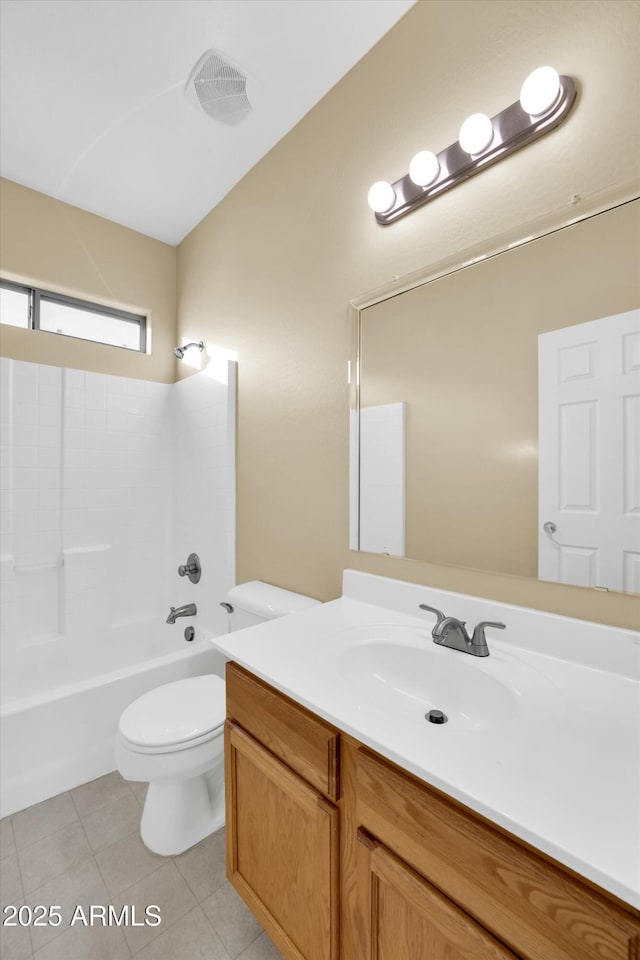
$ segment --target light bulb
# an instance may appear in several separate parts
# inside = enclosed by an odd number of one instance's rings
[[[524,112],[533,116],[542,114],[554,104],[558,97],[561,88],[559,76],[555,68],[545,66],[536,69],[527,77],[522,86],[520,94],[520,104]]]
[[[489,145],[493,138],[493,129],[491,121],[489,117],[482,113],[478,113],[470,116],[465,120],[460,129],[459,134],[459,142],[463,151],[471,155],[476,155],[482,153]]]
[[[413,157],[410,164],[409,171],[410,178],[417,186],[428,186],[437,178],[440,171],[440,164],[435,154],[430,151],[421,151]]]
[[[385,181],[378,181],[372,185],[368,193],[368,204],[373,211],[379,213],[384,213],[391,209],[395,202],[396,198],[395,192],[391,184]]]

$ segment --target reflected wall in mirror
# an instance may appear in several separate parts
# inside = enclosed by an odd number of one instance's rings
[[[373,303],[357,312],[356,398],[352,418],[351,544],[356,549],[407,556],[412,559],[610,589],[640,592],[640,201],[634,200]]]

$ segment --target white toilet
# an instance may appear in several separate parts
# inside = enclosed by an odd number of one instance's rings
[[[224,824],[224,788],[223,727],[225,716],[225,683],[219,676],[204,675],[165,684],[141,696],[125,709],[120,719],[116,747],[117,769],[126,780],[150,782],[141,821],[141,837],[147,848],[160,855],[175,855],[189,848]],[[235,587],[229,591],[225,605],[229,609],[230,630],[236,630],[303,610],[315,605],[319,601],[258,581],[253,581]]]

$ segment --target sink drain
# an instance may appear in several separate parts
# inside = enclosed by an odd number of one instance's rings
[[[431,723],[436,724],[443,724],[447,722],[448,718],[441,710],[435,709],[431,709],[425,714],[425,718]]]

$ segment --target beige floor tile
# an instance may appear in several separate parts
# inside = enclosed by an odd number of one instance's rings
[[[204,915],[200,907],[196,908],[172,925],[139,952],[134,954],[135,960],[187,960],[230,960],[229,955]]]
[[[0,861],[0,893],[2,901],[2,906],[12,903],[23,902],[23,888],[17,854],[11,854]]]
[[[78,816],[74,805],[69,793],[63,793],[12,815],[12,822],[16,846],[18,850],[56,833],[64,827],[78,820]]]
[[[88,816],[106,804],[131,794],[128,783],[115,771],[104,776],[73,789],[70,793],[78,813],[81,818]]]
[[[239,956],[238,960],[283,960],[281,953],[277,949],[265,932],[260,937],[256,940]]]
[[[5,817],[0,822],[0,860],[12,854],[16,854],[16,849],[13,831],[12,821],[12,817]]]
[[[49,836],[18,851],[19,863],[25,894],[29,894],[44,884],[80,863],[92,854],[82,826],[80,822],[76,822]]]
[[[226,882],[226,861],[225,832],[223,828],[180,855],[175,857],[175,863],[200,903],[209,896],[218,888]]]
[[[31,908],[38,903],[60,906],[64,918],[61,926],[3,928],[1,932],[1,960],[130,960],[133,951],[143,960],[280,960],[280,956],[225,878],[225,831],[223,829],[176,858],[159,857],[145,848],[139,836],[140,809],[146,796],[147,783],[127,783],[116,771],[0,821],[0,883],[3,904],[13,902],[19,907],[26,901]],[[124,903],[136,908],[135,919],[144,919],[144,907],[156,902],[161,909],[162,922],[158,927],[102,925],[85,926],[80,919],[70,928],[71,911],[79,904],[87,911],[91,904],[108,906],[111,902],[119,912]],[[97,850],[92,856],[90,842]]]
[[[117,927],[75,925],[34,953],[34,960],[129,960],[131,955],[125,939],[121,929]]]
[[[143,844],[138,834],[132,834],[97,852],[95,856],[107,888],[112,896],[119,893],[153,872],[166,863],[167,859],[151,852]]]
[[[144,806],[149,784],[145,782],[130,781],[129,785],[141,806]]]
[[[58,926],[51,925],[32,927],[31,934],[34,952],[67,930],[75,907],[80,904],[84,909],[93,904],[109,904],[109,897],[105,885],[94,858],[90,858],[55,878],[29,895],[28,900],[31,905],[42,904],[48,906],[54,905],[59,906],[63,922]]]
[[[91,846],[94,851],[101,849],[134,832],[138,831],[140,826],[141,812],[139,804],[131,792],[127,790],[127,795],[108,802],[90,814],[82,817],[82,823]]]
[[[255,919],[233,887],[228,881],[202,903],[202,908],[222,941],[232,960],[237,956],[262,933],[262,927]]]
[[[32,954],[32,946],[29,927],[21,925],[17,918],[10,918],[3,912],[3,919],[11,919],[17,926],[0,926],[0,957],[4,960],[27,960]],[[23,905],[21,901],[13,904],[18,907]],[[3,897],[3,907],[6,899]]]
[[[125,904],[135,908],[136,919],[143,922],[145,915],[145,908],[151,904],[160,908],[161,923],[156,926],[135,926],[131,924],[123,928],[127,941],[132,953],[139,951],[168,927],[191,910],[197,905],[195,898],[173,862],[169,860],[157,871],[122,892],[114,900],[114,905],[118,910]]]

